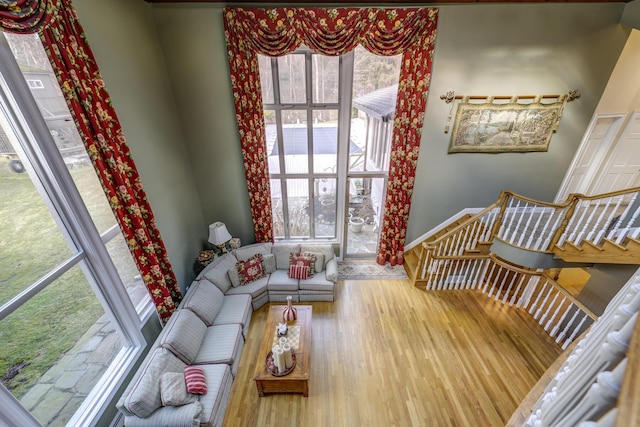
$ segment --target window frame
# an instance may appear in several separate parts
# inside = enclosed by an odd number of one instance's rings
[[[280,83],[278,58],[268,57],[271,70],[271,79],[273,94],[273,102],[263,102],[263,111],[274,111],[276,126],[276,142],[278,149],[279,172],[269,171],[269,180],[280,182],[284,227],[284,236],[273,236],[276,241],[295,241],[299,240],[312,241],[337,242],[342,233],[343,225],[339,220],[344,217],[343,187],[346,177],[346,169],[342,171],[341,159],[346,158],[340,156],[348,156],[348,144],[342,143],[345,134],[348,141],[351,100],[351,84],[344,83],[353,78],[353,51],[339,57],[338,86],[338,98],[336,103],[322,102],[313,102],[313,55],[321,55],[303,46],[286,55],[304,55],[306,103],[281,103],[280,98]],[[283,131],[282,114],[284,110],[307,111],[307,173],[287,173],[285,165],[285,154],[283,144]],[[313,146],[313,111],[327,111],[333,110],[338,111],[337,136],[336,170],[331,172],[320,172],[314,170]],[[336,218],[333,236],[317,237],[315,227],[314,184],[317,179],[335,179],[336,193]],[[287,180],[302,179],[307,181],[309,204],[309,212],[308,216],[309,226],[309,236],[291,236],[289,224],[289,215],[287,189]],[[345,97],[345,89],[350,94]],[[346,122],[344,115],[347,111]]]
[[[74,265],[80,266],[117,333],[122,344],[122,348],[101,379],[66,425],[88,425],[103,413],[108,402],[115,399],[117,391],[128,374],[143,354],[146,342],[141,330],[153,314],[150,298],[139,314],[133,304],[111,259],[103,240],[114,233],[111,229],[100,235],[51,136],[45,122],[4,36],[0,40],[0,107],[8,124],[19,138],[20,144],[15,148],[22,159],[27,159],[26,169],[38,190],[54,215],[60,230],[75,249],[75,254],[55,267],[0,308],[0,321],[6,317]],[[31,413],[0,383],[0,419],[16,425],[41,426]]]

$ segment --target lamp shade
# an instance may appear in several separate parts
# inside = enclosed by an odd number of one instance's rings
[[[231,239],[232,237],[228,231],[225,224],[221,222],[216,222],[209,225],[209,233],[208,242],[215,245],[220,245],[225,243]]]

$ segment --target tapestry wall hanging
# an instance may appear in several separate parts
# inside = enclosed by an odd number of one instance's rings
[[[488,152],[490,153],[547,151],[552,135],[557,129],[566,102],[577,99],[580,95],[576,90],[566,95],[511,96],[454,96],[452,91],[440,97],[452,105],[449,117],[450,122],[456,99],[462,100],[458,104],[451,135],[448,153]],[[444,133],[448,132],[449,123],[447,123]]]

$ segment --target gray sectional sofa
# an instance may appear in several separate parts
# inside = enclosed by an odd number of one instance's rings
[[[126,427],[144,426],[148,427],[221,426],[232,383],[235,376],[253,311],[270,302],[285,302],[288,294],[296,301],[334,301],[334,285],[337,280],[337,263],[332,246],[328,244],[306,244],[264,243],[242,247],[217,258],[200,273],[188,288],[185,298],[159,335],[117,404],[118,409],[124,414]],[[166,404],[166,373],[183,373],[186,365],[194,365],[202,368],[205,374],[207,393],[203,395],[187,395],[179,407]],[[315,255],[315,275],[306,279],[293,279],[288,276],[289,253],[308,253]],[[263,256],[265,276],[246,284],[239,283],[235,268],[238,261],[245,261],[258,253]]]

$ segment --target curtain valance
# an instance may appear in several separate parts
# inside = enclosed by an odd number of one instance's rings
[[[6,1],[0,4],[0,27],[6,31],[16,33],[33,33],[39,31],[50,23],[52,17],[61,6],[59,0],[15,0],[11,1]]]
[[[255,52],[268,56],[280,56],[291,52],[303,43],[316,52],[331,56],[342,55],[352,50],[359,44],[377,55],[390,56],[402,53],[411,47],[426,41],[431,42],[430,34],[435,36],[437,9],[378,9],[372,8],[352,9],[348,8],[326,9],[311,8],[253,9],[230,8],[226,10],[226,21],[228,30],[236,32],[235,36],[243,39],[250,44]]]

